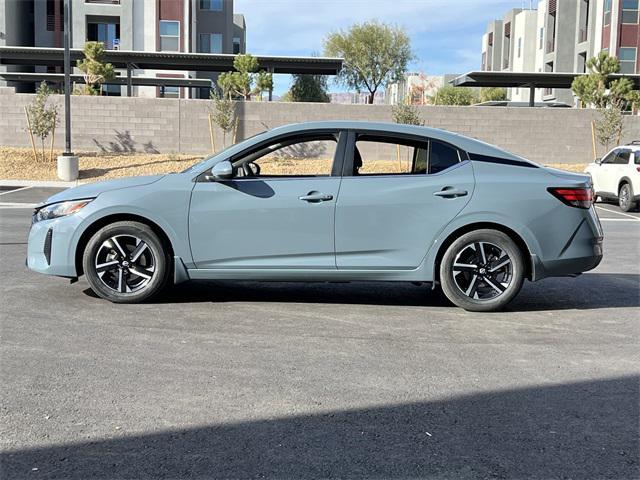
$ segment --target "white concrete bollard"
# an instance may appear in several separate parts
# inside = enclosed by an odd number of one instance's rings
[[[57,172],[58,178],[64,181],[73,181],[77,180],[79,173],[79,157],[75,156],[66,156],[62,155],[57,157]]]

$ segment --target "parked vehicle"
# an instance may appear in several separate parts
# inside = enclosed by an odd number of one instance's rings
[[[208,158],[180,173],[122,179],[84,185],[58,193],[36,208],[28,242],[28,266],[35,271],[75,279],[84,273],[93,291],[112,302],[141,302],[158,293],[166,283],[205,279],[284,281],[389,281],[428,282],[439,286],[453,303],[467,310],[488,311],[502,308],[517,295],[525,279],[536,281],[546,277],[576,274],[595,268],[601,260],[603,233],[592,203],[592,186],[588,176],[546,168],[482,142],[442,130],[406,125],[338,121],[289,125],[259,134]]]
[[[617,201],[621,210],[626,212],[635,209],[640,201],[640,142],[635,141],[630,144],[614,148],[602,158],[588,165],[585,171],[592,179],[596,196],[603,200]]]

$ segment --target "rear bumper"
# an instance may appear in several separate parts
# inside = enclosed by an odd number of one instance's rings
[[[562,255],[555,259],[542,260],[536,255],[532,255],[532,280],[535,281],[549,277],[566,276],[578,274],[594,269],[600,264],[603,256],[603,237],[592,237],[588,238],[574,238]]]

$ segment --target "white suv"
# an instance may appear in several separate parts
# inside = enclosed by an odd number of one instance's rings
[[[603,200],[617,200],[620,207],[623,211],[629,211],[634,209],[640,200],[640,141],[635,141],[628,145],[616,147],[603,157],[588,165],[585,172],[591,175],[596,196]]]

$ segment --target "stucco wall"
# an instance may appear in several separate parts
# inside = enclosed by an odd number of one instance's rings
[[[72,101],[73,149],[78,150],[130,150],[143,151],[205,153],[211,151],[207,113],[211,102],[200,100],[73,96]],[[591,128],[590,123],[597,113],[592,110],[536,108],[443,107],[421,107],[421,112],[427,126],[447,129],[491,143],[536,161],[544,163],[582,163],[592,160]],[[279,125],[296,122],[331,119],[351,119],[377,121],[391,121],[391,107],[383,105],[354,105],[248,102],[239,105],[239,139]],[[0,146],[29,146],[24,108],[34,97],[29,94],[13,94],[11,89],[3,88],[0,92]],[[624,140],[640,139],[640,117],[626,117]],[[56,145],[62,149],[64,139],[62,117],[56,136]],[[56,96],[52,99],[59,104],[62,113],[62,96]],[[221,136],[217,134],[217,146],[222,145]]]

